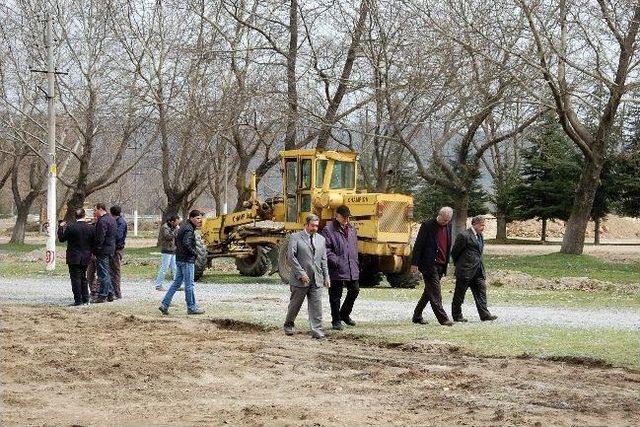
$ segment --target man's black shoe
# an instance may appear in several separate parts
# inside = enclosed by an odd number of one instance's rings
[[[108,294],[107,298],[105,299],[109,302],[110,302],[114,301],[114,297],[113,294]]]
[[[163,305],[160,305],[158,308],[164,316],[165,315],[169,315],[169,311],[168,308]]]
[[[93,299],[90,302],[94,304],[104,303],[106,302],[106,298],[102,297],[97,297]]]
[[[481,321],[492,321],[497,319],[499,317],[495,315],[489,315],[489,316],[482,318],[481,317]]]
[[[198,315],[203,314],[206,312],[202,309],[198,308],[194,310],[191,310],[187,311],[187,314],[190,315]]]
[[[443,322],[442,321],[441,325],[446,326],[453,326],[454,323],[450,320],[447,320]]]
[[[339,322],[332,322],[332,329],[335,330],[343,330],[342,322],[338,321]]]
[[[459,318],[453,318],[454,322],[468,322],[468,319],[464,318],[465,317],[461,317]]]
[[[356,324],[356,322],[349,316],[345,317],[347,318],[343,317],[342,320],[345,324],[346,324],[350,326],[355,326]]]
[[[420,324],[428,324],[428,321],[422,317],[418,318],[415,318],[415,316],[412,320],[413,323]]]

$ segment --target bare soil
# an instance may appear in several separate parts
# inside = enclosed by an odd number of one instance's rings
[[[588,365],[584,360],[551,361],[523,358],[480,358],[453,347],[425,341],[397,346],[341,339],[334,335],[320,343],[301,333],[287,338],[279,331],[266,331],[256,325],[220,319],[184,318],[133,315],[117,311],[25,306],[0,304],[2,348],[2,411],[0,425],[247,425],[640,425],[639,371]]]

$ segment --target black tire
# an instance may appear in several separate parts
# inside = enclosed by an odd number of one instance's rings
[[[422,277],[419,272],[415,274],[411,273],[411,261],[409,257],[403,257],[403,267],[400,272],[392,273],[385,273],[386,278],[391,287],[396,288],[414,288],[418,286],[421,282]]]
[[[359,264],[360,268],[359,277],[359,283],[360,287],[367,288],[379,286],[383,278],[382,273],[378,269],[377,260],[373,256],[361,255],[359,258]]]
[[[287,252],[289,240],[290,236],[287,236],[277,248],[278,262],[278,273],[283,283],[288,284],[292,276],[292,270],[290,265],[287,259]]]
[[[396,288],[413,288],[417,287],[420,283],[420,277],[409,272],[400,272],[398,273],[386,273],[385,275],[387,280],[391,287]]]
[[[241,275],[253,277],[257,277],[265,275],[271,268],[271,260],[269,254],[270,248],[265,248],[264,246],[258,245],[255,249],[255,254],[249,257],[243,258],[236,258],[235,263],[237,268]]]
[[[203,275],[208,265],[207,249],[202,238],[198,235],[196,235],[196,245],[197,255],[195,263],[194,274],[194,280],[199,281]]]

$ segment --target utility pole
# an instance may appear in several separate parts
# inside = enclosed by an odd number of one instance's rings
[[[53,16],[49,13],[47,14],[46,31],[47,63],[47,73],[48,87],[47,91],[48,111],[48,137],[49,149],[47,158],[48,174],[47,199],[47,217],[49,224],[47,236],[45,259],[47,271],[54,271],[56,266],[56,237],[57,224],[56,185],[57,174],[56,153],[56,145],[55,132],[56,130],[54,97],[55,99],[55,76],[54,59],[53,32]]]
[[[224,198],[223,203],[222,214],[228,214],[228,188],[229,166],[228,140],[229,139],[225,138],[224,153],[225,164],[224,165]]]
[[[61,72],[56,72],[54,63],[53,16],[48,12],[46,15],[45,42],[45,46],[47,50],[47,70],[41,70],[31,69],[32,72],[47,73],[47,90],[45,93],[47,101],[48,125],[48,147],[47,160],[48,174],[47,197],[47,220],[48,224],[47,233],[45,259],[45,267],[46,271],[54,271],[56,266],[56,241],[57,219],[56,190],[57,171],[56,156],[56,121],[55,106],[54,102],[55,98],[55,74],[68,74]]]

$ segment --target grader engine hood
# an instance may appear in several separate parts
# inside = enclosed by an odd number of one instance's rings
[[[372,239],[378,242],[401,243],[408,243],[410,234],[413,214],[413,198],[405,195],[395,194],[368,193],[362,194],[344,195],[344,203],[349,207],[353,217],[352,224],[357,228],[359,237]]]

